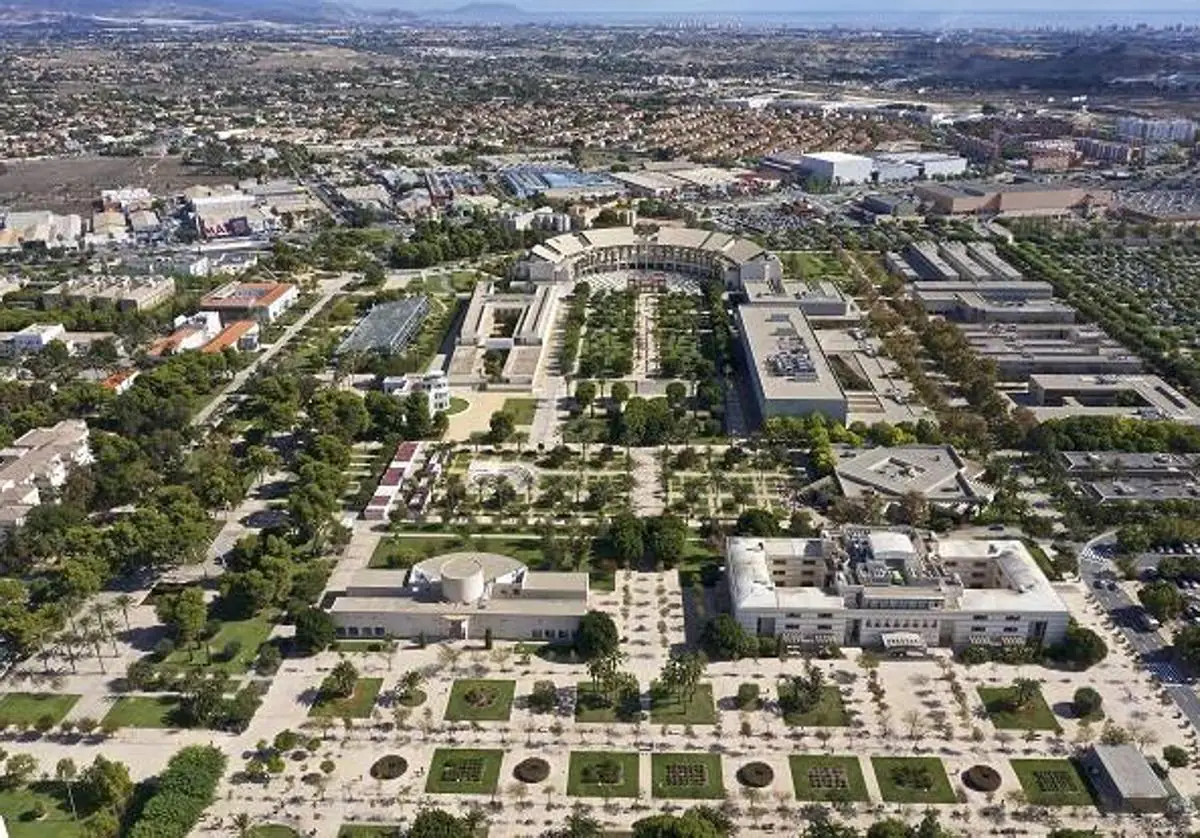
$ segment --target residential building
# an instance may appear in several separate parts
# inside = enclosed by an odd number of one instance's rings
[[[200,302],[200,309],[218,312],[223,323],[227,324],[239,320],[253,320],[268,324],[275,321],[299,299],[298,286],[288,283],[266,282],[244,282],[232,281],[204,296]]]
[[[1115,129],[1118,136],[1124,139],[1152,143],[1170,142],[1188,144],[1195,142],[1197,135],[1197,123],[1188,119],[1147,119],[1136,117],[1121,117],[1116,120]]]
[[[70,349],[71,345],[64,325],[60,323],[35,323],[25,327],[13,335],[9,340],[11,347],[11,353],[15,355],[36,354],[43,350],[51,343],[55,341],[62,343]]]
[[[848,528],[841,535],[807,539],[739,537],[726,540],[726,567],[734,616],[746,631],[759,636],[780,636],[788,645],[806,647],[839,646],[877,647],[896,653],[931,646],[1055,644],[1063,640],[1071,614],[1020,540],[978,540],[951,538],[926,543],[910,532]]]
[[[337,626],[338,635],[345,638],[424,637],[429,640],[479,640],[487,636],[502,640],[567,641],[573,637],[589,607],[589,574],[532,571],[515,559],[498,554],[458,551],[427,559],[406,570],[361,570],[350,579],[344,591],[337,591],[329,612]]]
[[[177,293],[174,279],[160,275],[138,276],[109,276],[91,275],[65,281],[43,292],[42,297],[43,304],[48,307],[63,306],[75,303],[84,302],[94,305],[112,305],[123,311],[143,311],[152,309],[170,300]]]
[[[42,494],[45,490],[60,487],[64,484],[72,467],[90,463],[92,458],[88,440],[89,436],[87,424],[81,420],[64,420],[51,427],[33,429],[22,435],[6,448],[0,450],[0,528],[9,529],[22,525],[28,512],[42,502]]]

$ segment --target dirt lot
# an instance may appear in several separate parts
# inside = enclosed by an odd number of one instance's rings
[[[231,178],[201,174],[182,165],[178,157],[152,158],[80,157],[4,163],[6,171],[0,175],[0,205],[15,210],[47,209],[59,212],[87,213],[98,196],[100,190],[128,186],[144,186],[156,194],[181,190],[188,186],[201,183],[229,182]]]

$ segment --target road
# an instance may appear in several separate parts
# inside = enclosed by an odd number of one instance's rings
[[[274,343],[262,350],[248,366],[236,374],[231,382],[210,402],[193,417],[192,424],[197,426],[207,424],[233,393],[237,392],[264,363],[268,362],[283,349],[324,306],[353,279],[349,276],[343,276],[336,279],[321,281],[322,293],[318,300],[290,326],[283,333]]]
[[[1104,533],[1086,544],[1079,555],[1080,576],[1101,608],[1107,612],[1119,631],[1129,643],[1138,661],[1161,682],[1168,694],[1194,727],[1200,731],[1200,699],[1191,685],[1195,679],[1178,667],[1173,660],[1170,645],[1164,641],[1161,631],[1143,631],[1139,623],[1140,605],[1117,583],[1111,590],[1107,585],[1119,577],[1111,558],[1114,533]]]

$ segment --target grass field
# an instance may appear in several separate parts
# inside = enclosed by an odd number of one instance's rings
[[[997,729],[1062,731],[1053,713],[1039,691],[1025,706],[1015,709],[1010,708],[1016,692],[1014,687],[978,687],[978,693],[985,706],[990,720]]]
[[[956,796],[947,776],[942,761],[935,757],[871,757],[872,766],[883,800],[887,802],[922,804],[951,804],[956,802]]]
[[[691,699],[685,704],[677,693],[662,694],[651,689],[651,721],[656,724],[712,725],[717,723],[717,717],[711,684],[699,684]]]
[[[595,693],[592,683],[584,682],[577,685],[577,698],[575,712],[575,721],[581,723],[634,723],[640,718],[641,708],[640,694],[635,690],[630,690],[622,694],[608,706],[592,705],[587,699]]]
[[[639,755],[634,752],[578,752],[573,751],[570,755],[567,789],[567,794],[574,797],[625,798],[637,797],[640,785],[639,774]],[[588,781],[588,770],[606,762],[614,762],[619,768],[619,776],[616,782],[605,784]]]
[[[506,398],[501,409],[502,412],[507,413],[513,418],[513,424],[517,426],[527,426],[532,425],[537,407],[537,400],[532,398]]]
[[[118,727],[147,728],[171,728],[177,726],[174,721],[180,709],[180,699],[176,696],[122,696],[116,700],[102,721],[102,725],[112,725]]]
[[[1029,803],[1036,806],[1091,806],[1096,804],[1086,777],[1074,761],[1063,759],[1012,759],[1011,764]]]
[[[55,724],[59,724],[80,698],[79,694],[39,693],[25,693],[19,692],[6,694],[0,697],[0,726],[24,724],[35,725],[42,717],[50,717]]]
[[[356,718],[366,718],[370,716],[383,682],[383,678],[363,678],[359,677],[353,694],[346,698],[329,701],[317,700],[309,710],[309,717]]]
[[[688,799],[722,799],[725,794],[720,756],[716,754],[700,753],[653,753],[651,761],[652,795],[657,798]]]
[[[429,770],[425,792],[440,794],[492,794],[496,791],[504,752],[500,750],[442,749],[435,750]]]
[[[470,402],[466,399],[456,396],[451,398],[448,410],[445,411],[448,416],[452,416],[464,411],[470,406]]]
[[[45,782],[17,788],[0,791],[0,815],[4,818],[10,838],[77,838],[84,835],[87,823],[87,818],[75,821],[61,784]],[[40,820],[33,820],[32,813],[38,802],[45,808],[46,816]]]
[[[785,714],[784,721],[788,726],[809,727],[842,727],[850,725],[851,721],[838,686],[824,686],[821,691],[820,699],[816,707],[805,713],[794,712]],[[791,688],[789,684],[781,683],[778,689],[780,699],[783,700],[784,696],[790,694]]]
[[[191,667],[199,667],[239,674],[247,673],[257,656],[259,647],[267,640],[273,624],[264,616],[259,615],[245,620],[223,621],[215,635],[207,642],[212,655],[209,663],[203,648],[178,648],[158,666],[165,669],[185,669]],[[231,657],[226,657],[226,650],[232,648],[231,643],[236,645],[237,653]]]
[[[448,721],[509,721],[515,692],[515,680],[462,679],[455,681],[452,687],[444,718]],[[472,703],[472,698],[476,699],[478,703]]]
[[[856,801],[866,802],[869,798],[859,758],[852,756],[793,755],[788,758],[796,798],[801,801],[825,801],[829,802]]]

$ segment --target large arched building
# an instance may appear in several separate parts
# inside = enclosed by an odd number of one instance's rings
[[[723,233],[691,228],[664,227],[652,232],[640,232],[629,226],[589,230],[557,236],[533,248],[517,267],[517,278],[537,282],[568,282],[594,275],[626,270],[648,270],[719,279],[730,289],[740,289],[746,281],[778,281],[783,274],[779,258],[752,241]]]

